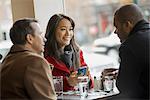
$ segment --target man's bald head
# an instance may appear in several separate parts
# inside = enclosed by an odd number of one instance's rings
[[[115,12],[115,16],[117,17],[120,22],[124,22],[129,21],[134,25],[139,21],[143,19],[144,19],[141,9],[135,4],[127,4],[129,5],[125,5],[120,8]]]

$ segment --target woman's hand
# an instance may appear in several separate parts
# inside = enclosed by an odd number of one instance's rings
[[[72,72],[68,78],[68,82],[70,86],[75,86],[79,83],[78,82],[77,72]]]

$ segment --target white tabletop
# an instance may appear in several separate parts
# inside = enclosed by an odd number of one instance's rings
[[[119,94],[119,93],[118,89],[114,89],[114,90],[108,93],[101,90],[97,91],[92,91],[88,92],[88,95],[84,97],[82,97],[78,94],[74,93],[70,91],[68,92],[64,92],[63,95],[59,96],[58,95],[58,99],[69,100],[90,100],[95,99],[102,98],[114,95]]]

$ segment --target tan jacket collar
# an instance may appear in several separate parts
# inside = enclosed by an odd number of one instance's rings
[[[13,45],[10,50],[10,53],[14,53],[19,52],[28,51],[32,52],[32,50],[28,48],[23,45]]]

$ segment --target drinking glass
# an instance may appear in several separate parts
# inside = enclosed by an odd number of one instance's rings
[[[54,87],[57,95],[58,96],[63,94],[63,76],[53,76]]]
[[[80,76],[82,77],[78,77],[79,82],[78,85],[79,92],[81,96],[82,97],[86,97],[88,93],[89,84],[87,83],[89,83],[89,79],[88,76]]]

